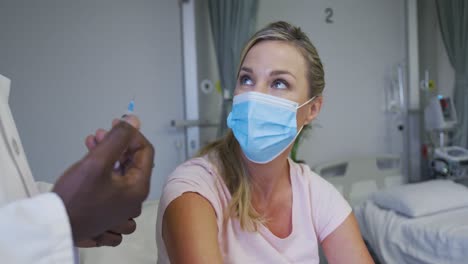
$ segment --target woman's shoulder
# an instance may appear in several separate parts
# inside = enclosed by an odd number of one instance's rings
[[[163,212],[171,202],[185,193],[197,193],[209,201],[215,210],[217,214],[220,214],[225,200],[226,200],[225,195],[224,186],[215,166],[212,160],[207,157],[204,156],[191,159],[178,166],[167,179],[162,191],[160,201]]]
[[[304,164],[293,163],[293,167],[295,170],[297,176],[300,180],[303,187],[303,191],[309,197],[312,210],[312,214],[315,228],[320,241],[322,241],[344,221],[351,211],[351,208],[347,202],[334,186],[318,174],[311,170],[308,165]]]
[[[212,198],[224,196],[226,195],[226,187],[214,160],[207,156],[201,156],[189,160],[178,166],[167,178],[163,188],[162,196],[168,196],[179,195],[185,192],[195,192],[200,194],[206,198],[210,197]]]
[[[319,199],[323,199],[324,197],[328,197],[332,199],[336,198],[340,199],[342,198],[340,193],[333,184],[328,181],[317,173],[312,170],[307,164],[302,163],[298,163],[292,162],[293,169],[292,173],[296,175],[296,177],[302,186],[307,189],[306,192],[308,192],[310,197],[315,200]]]
[[[182,203],[185,209],[187,205],[196,212],[192,216],[196,215],[196,219],[200,220],[200,217],[204,219],[209,217],[204,210],[197,210],[201,208],[207,209],[206,204],[207,201],[213,210],[216,217],[218,231],[222,226],[222,217],[226,199],[222,183],[219,179],[216,167],[211,159],[205,156],[190,159],[180,165],[169,175],[163,188],[159,202],[158,213],[158,218],[156,226],[158,249],[164,259],[167,259],[167,254],[164,243],[162,239],[162,232],[163,218],[169,205],[184,194],[190,194],[183,197]],[[184,217],[178,215],[174,217],[181,217],[184,223],[193,223],[193,219]],[[200,196],[195,196],[191,194],[197,194]],[[201,197],[205,199],[199,199]]]
[[[193,158],[183,163],[176,168],[169,176],[167,181],[168,183],[172,180],[178,179],[197,180],[202,180],[206,182],[214,182],[218,177],[218,170],[213,162],[210,158],[206,156],[199,157]]]

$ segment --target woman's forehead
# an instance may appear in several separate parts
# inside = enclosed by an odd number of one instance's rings
[[[297,74],[304,73],[305,63],[303,56],[297,47],[290,43],[283,41],[261,41],[253,46],[247,53],[242,65],[244,67],[254,68],[267,68],[271,70],[285,70]]]

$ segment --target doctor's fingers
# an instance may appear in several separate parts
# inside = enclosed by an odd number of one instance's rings
[[[129,220],[122,224],[111,229],[110,231],[111,231],[118,234],[123,234],[127,235],[133,233],[136,229],[137,226],[135,221],[133,219],[129,219]]]
[[[96,147],[105,137],[108,132],[107,130],[102,129],[98,129],[95,133],[94,135],[88,135],[85,140],[85,144],[88,150],[89,151],[90,151]],[[128,160],[128,156],[126,152],[126,150],[121,156],[119,159],[119,164],[123,164],[127,162]],[[119,167],[114,167],[117,168]]]
[[[98,236],[93,239],[95,241],[96,247],[104,246],[108,246],[115,247],[122,243],[123,238],[122,235],[117,233],[111,232],[108,231]]]
[[[88,135],[85,139],[85,144],[88,150],[89,151],[95,148],[105,137],[108,132],[107,130],[103,129],[97,129],[94,135]]]
[[[137,130],[126,122],[121,122],[115,126],[95,148],[90,151],[85,159],[92,161],[96,165],[102,166],[104,168],[114,167],[115,162],[119,160],[125,154],[131,160],[119,176],[124,177],[113,177],[113,180],[120,183],[123,192],[128,192],[132,197],[136,199],[142,196],[146,197],[149,191],[149,184],[153,165],[154,149],[150,142]],[[138,193],[133,193],[134,190]]]
[[[123,172],[122,176],[117,178],[124,183],[125,188],[129,194],[141,198],[146,199],[149,192],[150,182],[154,161],[154,154],[155,152],[153,147],[143,135],[139,134],[139,136],[134,137],[132,144],[131,142],[126,153],[127,161],[123,165],[124,167],[122,171]]]
[[[108,132],[107,130],[101,128],[97,130],[96,131],[94,135],[88,135],[85,140],[85,144],[88,150],[88,151],[92,149],[103,140]],[[112,122],[112,127],[116,126],[119,122],[124,121],[128,123],[137,129],[140,129],[141,125],[141,123],[138,117],[134,115],[126,115],[120,119],[114,119]]]
[[[105,232],[105,233],[95,237],[96,238],[83,240],[77,242],[75,246],[82,248],[90,248],[100,246],[111,246],[117,244],[119,238],[115,234],[120,235],[118,234],[127,235],[133,233],[136,229],[136,223],[133,219],[129,219],[122,224]]]
[[[112,122],[112,127],[113,127],[119,123],[119,122],[124,121],[128,123],[134,127],[139,130],[141,127],[141,122],[139,118],[135,115],[131,114],[125,114],[119,119],[114,119]]]
[[[94,146],[88,153],[85,157],[83,161],[89,161],[88,164],[95,168],[89,168],[93,171],[99,171],[98,168],[106,170],[114,168],[114,163],[119,160],[122,155],[128,149],[129,145],[139,133],[136,129],[127,123],[121,122],[116,126],[104,136],[103,140]],[[88,137],[86,141],[88,143],[92,140]]]
[[[103,129],[98,129],[95,133],[94,135],[88,135],[85,140],[85,144],[89,151],[90,150],[92,149],[101,142],[104,138],[108,131]]]
[[[81,248],[90,248],[98,246],[96,245],[96,241],[92,239],[85,239],[87,240],[82,240],[75,243],[75,246]]]
[[[95,140],[95,136],[93,135],[88,135],[85,139],[85,145],[88,150],[89,151],[95,147],[97,145]]]

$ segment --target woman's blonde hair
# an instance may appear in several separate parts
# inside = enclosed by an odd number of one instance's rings
[[[265,219],[256,211],[251,202],[252,198],[252,189],[250,176],[246,167],[242,159],[242,151],[231,130],[224,137],[208,145],[201,150],[199,154],[201,156],[207,155],[216,164],[223,179],[231,194],[232,198],[225,214],[225,218],[234,217],[238,218],[242,229],[249,231],[256,231],[259,224],[264,223]],[[279,21],[268,25],[254,34],[247,43],[242,52],[237,74],[248,52],[253,46],[262,41],[274,40],[287,42],[295,46],[302,54],[306,63],[306,77],[308,81],[310,98],[321,94],[324,88],[324,73],[322,64],[316,49],[307,36],[300,28],[283,21]]]

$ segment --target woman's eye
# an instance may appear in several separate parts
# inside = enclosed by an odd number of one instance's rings
[[[286,81],[282,80],[275,80],[272,85],[273,85],[274,88],[279,89],[287,89],[288,87],[288,85]]]
[[[243,85],[253,85],[253,82],[250,78],[250,77],[243,75],[245,76],[241,76],[240,80],[240,84]]]

